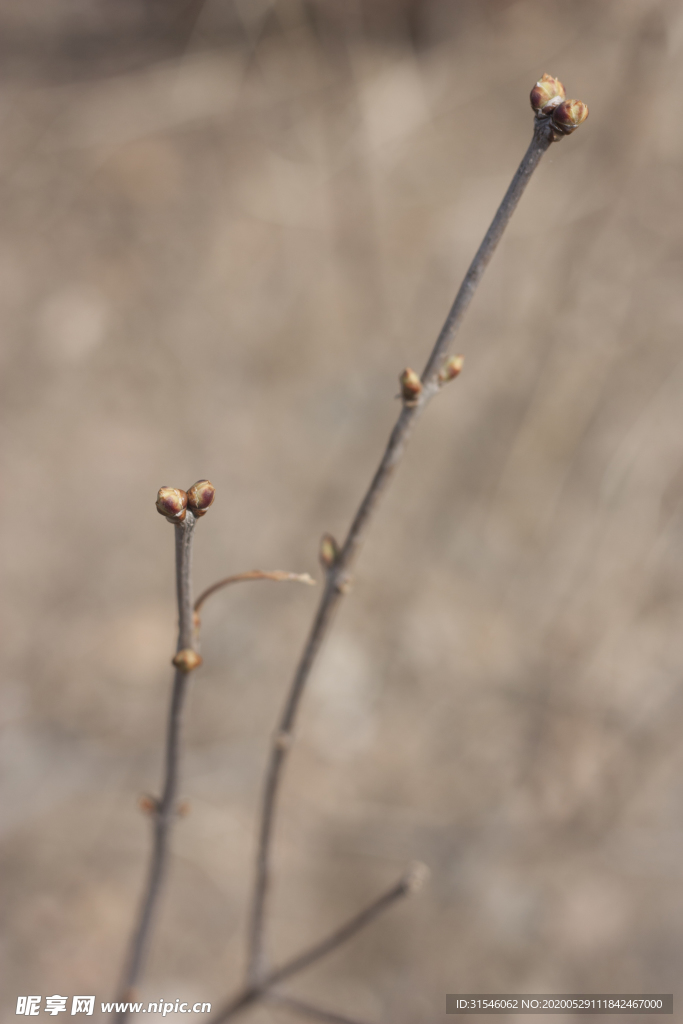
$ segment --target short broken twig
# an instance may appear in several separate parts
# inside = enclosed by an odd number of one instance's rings
[[[325,938],[266,974],[258,983],[249,984],[211,1018],[211,1024],[223,1024],[253,1003],[266,997],[272,987],[303,971],[331,953],[358,933],[399,900],[418,891],[428,875],[427,866],[415,862],[397,882],[366,907],[355,915]]]
[[[197,614],[205,601],[218,590],[235,583],[256,580],[265,580],[289,582],[297,582],[309,585],[315,585],[316,581],[307,573],[301,574],[278,570],[268,571],[253,570],[229,576],[213,584],[204,590],[194,603],[194,610]]]

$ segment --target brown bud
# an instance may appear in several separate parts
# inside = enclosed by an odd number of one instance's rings
[[[200,655],[191,648],[186,648],[179,651],[172,660],[172,664],[184,672],[191,672],[202,664],[202,659]]]
[[[184,521],[186,514],[186,508],[188,501],[188,497],[185,491],[171,487],[161,487],[157,496],[156,505],[158,512],[174,522]]]
[[[565,91],[564,87],[560,81],[552,76],[544,74],[540,80],[536,83],[530,94],[530,99],[532,107],[536,112],[543,111],[544,113],[548,112],[542,109],[552,102],[556,105],[564,99],[565,95]]]
[[[213,502],[215,495],[215,487],[207,480],[199,480],[187,491],[187,502],[188,506],[193,512],[196,517],[200,517],[204,515]]]
[[[418,375],[411,368],[406,368],[399,378],[401,386],[401,396],[406,406],[416,406],[419,396],[422,390],[422,384]]]
[[[578,100],[564,100],[554,111],[552,115],[552,123],[556,130],[565,135],[571,134],[587,117],[589,112],[586,104]]]
[[[324,569],[330,569],[335,566],[338,560],[340,552],[338,544],[334,537],[327,533],[323,535],[320,543],[319,556],[320,562]]]
[[[178,817],[185,818],[190,814],[191,806],[188,800],[183,800],[178,803],[176,811]]]
[[[139,807],[142,812],[150,816],[152,816],[159,812],[159,803],[157,799],[150,795],[146,794],[141,796],[138,802]]]
[[[462,370],[465,358],[461,355],[456,355],[449,358],[439,372],[438,379],[441,384],[446,383],[458,376]]]

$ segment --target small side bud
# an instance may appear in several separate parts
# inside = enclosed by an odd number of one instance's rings
[[[177,668],[184,672],[191,672],[202,664],[202,658],[197,652],[190,648],[186,648],[179,651],[172,660],[172,664]]]
[[[156,507],[158,512],[170,520],[176,522],[180,522],[184,520],[186,515],[186,509],[188,502],[188,497],[185,491],[171,487],[162,487],[158,492],[156,503]]]
[[[552,125],[559,132],[564,135],[569,135],[585,121],[589,113],[587,105],[581,101],[577,100],[565,100],[552,112]]]
[[[557,105],[565,98],[565,90],[563,84],[557,79],[545,73],[541,79],[537,82],[531,91],[530,96],[530,100],[532,107],[536,113],[548,113],[544,108],[550,104]]]
[[[464,363],[464,357],[460,354],[449,358],[438,373],[438,380],[442,385],[456,378],[461,373]]]
[[[422,390],[422,384],[418,375],[411,368],[406,368],[399,378],[401,386],[401,396],[406,406],[414,406],[418,403],[419,396]]]
[[[176,811],[177,816],[181,818],[187,817],[190,813],[191,807],[190,802],[186,800],[183,800],[178,803]]]
[[[157,799],[149,794],[142,795],[138,802],[138,806],[143,813],[149,816],[153,816],[159,812],[159,803]]]
[[[199,480],[187,491],[187,502],[188,506],[193,512],[196,518],[204,515],[214,500],[215,494],[215,489],[209,480]]]
[[[319,553],[319,559],[323,569],[328,570],[334,567],[338,562],[340,551],[338,544],[334,537],[326,532],[321,539]]]
[[[424,863],[417,861],[410,865],[405,875],[403,880],[407,893],[414,894],[421,890],[430,876],[430,870]]]

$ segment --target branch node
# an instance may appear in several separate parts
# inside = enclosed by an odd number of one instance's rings
[[[199,667],[202,663],[202,659],[200,655],[191,648],[185,648],[177,652],[172,660],[172,664],[183,672],[188,673]]]
[[[351,590],[353,585],[353,577],[348,573],[341,573],[335,581],[335,589],[339,594],[344,595],[348,594]]]
[[[149,794],[144,794],[139,798],[138,803],[139,809],[145,814],[151,817],[157,816],[160,808],[160,804],[158,799]]]

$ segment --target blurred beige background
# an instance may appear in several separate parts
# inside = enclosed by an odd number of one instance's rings
[[[18,994],[113,996],[146,868],[150,835],[136,799],[158,789],[175,626],[172,532],[153,509],[156,488],[211,477],[217,502],[197,530],[195,585],[253,567],[317,572],[317,540],[326,529],[342,537],[397,415],[397,376],[406,365],[421,369],[462,275],[532,134],[528,89],[545,70],[591,107],[588,123],[546,155],[478,293],[458,342],[466,370],[428,409],[369,535],[350,595],[311,680],[286,781],[277,839],[272,944],[279,959],[315,939],[392,882],[412,858],[431,865],[431,885],[290,986],[290,991],[378,1024],[444,1020],[445,992],[678,992],[683,938],[683,348],[683,118],[683,7],[674,0],[402,0],[208,0],[203,6],[104,0],[4,0],[0,6],[0,291],[2,335],[4,530],[2,752],[3,1020],[13,1019]],[[203,616],[203,669],[192,679],[181,790],[193,809],[176,829],[172,869],[141,998],[221,1001],[240,980],[257,810],[268,743],[318,596],[312,589],[254,583],[216,597]],[[295,1019],[283,1011],[255,1009],[254,1024]]]

